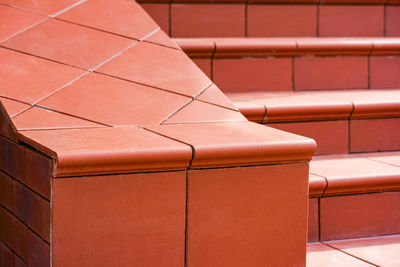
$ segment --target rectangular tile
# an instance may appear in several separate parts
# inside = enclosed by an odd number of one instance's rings
[[[211,74],[212,70],[211,65],[212,63],[210,58],[191,58],[194,63],[210,78],[211,78]]]
[[[398,56],[381,57],[375,56],[370,57],[370,70],[371,88],[400,88],[400,57]],[[400,17],[400,11],[399,14]]]
[[[294,63],[294,84],[295,90],[335,89],[361,89],[368,88],[368,78],[367,57],[301,57],[299,58],[295,58]]]
[[[163,30],[167,33],[169,33],[170,28],[169,27],[169,6],[168,4],[150,3],[142,3],[140,4],[143,8],[157,23],[161,28]]]
[[[400,118],[389,118],[385,119],[372,119],[350,120],[350,152],[371,152],[375,151],[400,150]]]
[[[308,235],[307,242],[315,242],[319,240],[319,211],[318,198],[311,198],[309,199],[308,218]]]
[[[220,87],[223,92],[239,92],[262,91],[285,91],[292,90],[292,60],[289,58],[260,58],[238,59],[231,58],[233,59],[214,59],[213,64],[213,81]]]
[[[50,200],[50,188],[51,180],[53,176],[53,160],[39,153],[29,149],[25,149],[26,180],[26,184],[31,188],[40,194]]]
[[[320,206],[321,214],[320,223],[321,221],[321,240],[328,240],[354,238],[369,236],[394,234],[400,232],[400,224],[398,223],[400,219],[400,192],[389,192],[387,193],[378,193],[358,195],[342,196],[321,198]]]
[[[325,121],[303,122],[274,123],[267,124],[268,126],[293,133],[311,138],[316,141],[317,145],[316,155],[318,155],[348,153],[348,121],[344,120],[340,120],[336,121]]]
[[[278,266],[297,265],[301,266],[305,264],[306,227],[307,223],[307,200],[308,168],[307,164],[291,164],[287,165],[277,165],[220,169],[190,170],[188,176],[188,213],[187,266],[264,266],[266,262],[272,262]]]
[[[5,207],[12,212],[14,211],[15,203],[14,197],[13,194],[13,181],[11,177],[1,171],[0,172],[0,204]]]
[[[369,5],[363,6],[353,5],[355,6],[343,5],[338,6],[332,5],[321,5],[319,12],[319,37],[383,37],[384,33],[384,5],[379,6]]]
[[[244,37],[245,27],[245,4],[171,4],[171,36],[174,37]]]
[[[49,267],[50,265],[50,246],[34,234],[31,232],[29,232],[29,236],[28,240],[29,244],[29,254],[28,265],[31,266]]]
[[[386,36],[389,37],[400,37],[400,26],[399,28],[400,22],[400,6],[386,6]]]
[[[291,37],[295,36],[304,37],[304,36],[315,37],[317,29],[317,5],[248,5],[247,10],[247,37]]]

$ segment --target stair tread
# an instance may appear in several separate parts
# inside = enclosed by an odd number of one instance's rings
[[[355,118],[377,118],[398,117],[400,114],[400,89],[365,89],[361,90],[335,90],[313,91],[289,92],[259,92],[237,93],[227,93],[228,97],[234,102],[239,109],[249,120],[258,121],[262,118],[262,123],[275,122],[300,121],[333,120]],[[266,110],[264,110],[259,106],[264,106]]]
[[[400,235],[395,235],[391,236],[381,236],[369,238],[365,238],[345,240],[341,240],[318,243],[310,243],[307,247],[307,267],[318,266],[337,266],[337,264],[356,266],[371,266],[371,264],[378,266],[399,266],[400,262],[400,256],[399,252],[400,248]]]
[[[310,163],[310,196],[326,196],[363,193],[387,191],[396,190],[400,189],[400,151],[394,151],[392,152],[366,153],[333,155],[325,156],[316,156]]]

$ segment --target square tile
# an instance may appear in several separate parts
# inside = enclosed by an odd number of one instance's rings
[[[245,4],[171,4],[171,37],[244,37],[245,29]]]
[[[6,6],[0,5],[0,12],[1,13],[0,20],[0,43],[21,31],[34,24],[39,22],[46,17],[32,13],[27,12],[17,9]]]
[[[231,59],[215,59],[213,62],[213,80],[225,93],[259,91],[292,91],[292,60],[289,58],[260,58],[238,59],[233,58]]]
[[[383,57],[372,56],[370,59],[370,70],[371,88],[400,88],[400,57],[397,56]]]
[[[81,4],[58,16],[57,18],[82,25],[135,39],[141,39],[158,28],[158,26],[148,14],[143,9],[139,4],[134,1],[118,0],[111,1],[107,0],[90,0]],[[113,14],[119,14],[116,16]]]
[[[93,68],[109,59],[126,48],[134,42],[133,40],[99,31],[85,27],[53,19],[42,23],[2,43],[4,46],[27,53],[57,61],[65,64],[87,69]]]
[[[384,33],[384,6],[372,5],[353,5],[355,6],[343,5],[338,6],[332,5],[321,5],[319,12],[319,37],[383,37]]]
[[[134,83],[100,74],[93,73],[84,77],[78,81],[40,102],[38,105],[75,116],[108,125],[116,126],[118,125],[159,124],[168,116],[182,107],[191,100],[190,98],[180,95],[156,89],[140,84]],[[68,126],[68,122],[61,119],[58,123]],[[80,120],[80,125],[85,126],[91,126],[86,122]],[[70,119],[70,123],[76,124],[78,121],[73,122]]]
[[[387,193],[380,193],[356,195],[342,196],[322,198],[320,204],[321,216],[320,220],[321,224],[321,240],[333,240],[342,239],[363,237],[367,236],[384,235],[399,233],[400,229],[399,223],[400,217],[400,208],[398,204],[400,200],[400,192],[389,192]]]
[[[316,5],[248,5],[247,10],[247,31],[248,37],[292,37],[296,36],[305,37],[303,36],[315,37],[317,29],[317,9]]]
[[[116,58],[99,68],[97,71],[103,73],[147,85],[190,96],[195,96],[212,83],[208,78],[186,55],[183,51],[168,48],[144,42],[140,42],[125,52],[120,56]]]
[[[84,71],[76,68],[74,68],[47,60],[6,49],[0,48],[0,56],[2,59],[0,62],[0,86],[0,95],[27,103],[33,104],[52,93],[56,90],[75,79],[84,73]],[[22,107],[20,107],[14,111],[13,107],[2,100],[5,105],[6,109],[10,111],[10,116],[12,116],[16,110],[16,112],[21,111]]]
[[[363,57],[302,57],[294,59],[294,83],[295,90],[306,90],[329,89],[350,89],[354,88],[359,89],[368,88],[368,69],[367,58]]]
[[[141,174],[135,174],[55,179],[53,183],[53,243],[52,258],[54,266],[62,265],[75,266],[81,265],[88,266],[128,266],[133,263],[140,266],[184,266],[186,178],[186,172],[164,172]]]

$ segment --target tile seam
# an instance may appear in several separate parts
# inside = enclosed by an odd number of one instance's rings
[[[76,2],[70,6],[67,7],[53,14],[47,15],[51,18],[54,18],[68,11],[73,8],[82,4],[86,2],[88,0],[81,0],[77,2]]]
[[[359,260],[364,262],[373,266],[380,267],[380,266],[368,261],[361,258],[345,251],[328,244],[323,241],[320,241],[321,243],[322,244],[336,250],[345,254]]]
[[[0,44],[20,34],[40,24],[50,19],[46,17],[44,17],[44,18],[33,24],[32,24],[29,26],[19,31],[18,31],[2,40],[0,40]]]
[[[12,252],[13,256],[15,256],[19,258],[22,262],[26,264],[27,267],[28,265],[28,264],[14,249],[10,247],[10,245],[4,242],[4,241],[0,239],[0,243],[1,243],[8,249]],[[14,258],[13,261],[14,263]]]

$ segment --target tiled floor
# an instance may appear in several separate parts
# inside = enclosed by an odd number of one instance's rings
[[[307,267],[318,267],[322,266],[326,267],[331,266],[378,266],[391,267],[400,266],[400,235],[394,235],[390,236],[384,236],[368,238],[344,240],[340,241],[331,241],[320,243],[309,243],[307,250]]]

